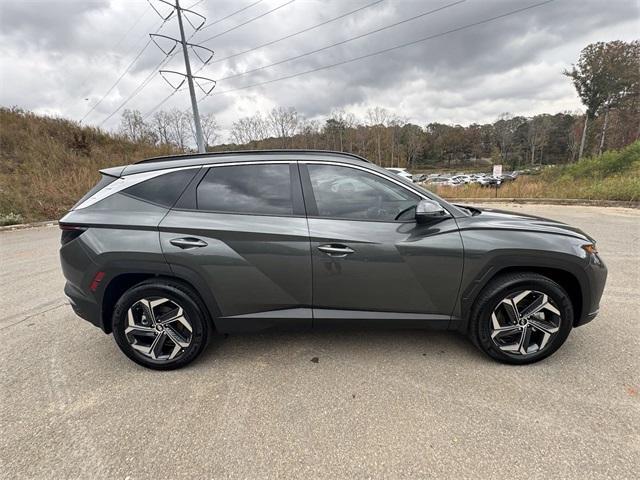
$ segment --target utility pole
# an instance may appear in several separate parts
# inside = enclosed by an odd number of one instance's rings
[[[205,77],[197,76],[192,73],[189,55],[189,47],[202,64],[199,71],[210,62],[214,54],[213,50],[198,44],[189,43],[185,35],[184,18],[193,27],[194,32],[189,38],[202,28],[206,21],[205,17],[189,9],[181,7],[178,0],[174,3],[167,0],[158,0],[172,8],[168,16],[163,16],[153,5],[149,0],[152,7],[161,17],[165,22],[169,20],[175,11],[177,16],[180,34],[180,40],[164,35],[156,34],[150,34],[151,39],[162,52],[169,58],[173,56],[178,44],[181,44],[186,73],[169,70],[160,70],[159,72],[163,79],[176,91],[180,89],[186,80],[189,90],[193,117],[194,133],[199,153],[204,153],[206,149],[195,90],[196,85],[202,90],[205,95],[209,95],[215,86],[215,81]],[[173,82],[167,77],[171,75],[181,77],[180,82]],[[171,48],[163,47],[157,39],[162,39],[163,43],[171,42]],[[195,15],[197,22],[196,26],[192,20]],[[192,15],[191,17],[185,15],[185,13]]]
[[[205,153],[205,147],[201,124],[197,101],[194,86],[189,57],[182,18],[182,12],[179,4],[179,0],[176,0],[175,8],[177,12],[178,22],[180,31],[184,60],[186,71],[186,76],[188,84],[195,126],[198,151],[200,153]]]

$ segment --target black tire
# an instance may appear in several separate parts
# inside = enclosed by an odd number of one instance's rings
[[[469,335],[473,343],[481,350],[491,357],[503,363],[520,365],[537,362],[553,354],[566,340],[572,328],[574,319],[573,306],[569,296],[561,286],[549,278],[539,274],[523,272],[501,275],[492,280],[479,294],[472,308],[470,319]],[[492,314],[500,302],[511,295],[528,290],[533,290],[547,295],[560,313],[560,322],[558,331],[551,338],[542,350],[525,355],[505,352],[496,345],[491,337]]]
[[[152,279],[136,285],[125,292],[115,304],[112,320],[114,338],[117,344],[124,354],[136,363],[148,368],[158,370],[170,370],[183,367],[190,363],[197,358],[207,345],[211,327],[206,310],[199,297],[191,288],[182,283],[167,279]],[[164,298],[169,300],[183,309],[184,316],[192,328],[189,345],[179,351],[179,355],[172,359],[155,360],[145,355],[133,348],[124,331],[128,326],[128,310],[141,299]]]

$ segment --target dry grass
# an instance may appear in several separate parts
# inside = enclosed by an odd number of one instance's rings
[[[42,117],[26,112],[0,108],[0,217],[12,214],[21,216],[27,221],[59,218],[99,180],[99,169],[131,163],[142,158],[170,153],[168,149],[144,144],[136,144],[93,128],[83,127],[65,120]]]
[[[435,192],[445,198],[491,198],[495,197],[510,198],[543,198],[640,201],[640,142],[636,142],[620,151],[610,151],[600,157],[589,158],[569,166],[548,168],[539,176],[520,176],[516,181],[504,183],[499,189],[482,187],[478,185],[467,185],[459,187],[439,186]]]

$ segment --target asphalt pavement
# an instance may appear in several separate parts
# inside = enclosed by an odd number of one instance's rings
[[[640,455],[640,210],[573,206],[511,205],[510,209],[549,217],[579,226],[595,237],[610,272],[598,319],[573,331],[565,345],[553,356],[538,364],[522,367],[505,366],[487,359],[463,337],[453,333],[413,331],[342,331],[256,334],[215,339],[199,360],[183,370],[156,373],[137,366],[120,353],[112,338],[74,316],[62,293],[63,281],[57,255],[59,232],[56,227],[0,232],[0,333],[0,478],[162,478],[254,479],[279,478],[322,479],[513,478],[638,478]]]

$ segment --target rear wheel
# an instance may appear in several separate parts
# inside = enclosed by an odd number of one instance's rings
[[[137,363],[151,369],[166,370],[183,367],[195,359],[202,351],[206,345],[209,332],[209,324],[196,294],[189,288],[180,283],[167,280],[151,280],[137,285],[125,292],[115,305],[113,317],[113,332],[116,342],[125,355]]]
[[[470,329],[471,339],[479,348],[493,358],[505,363],[516,364],[533,363],[547,357],[556,351],[566,340],[572,328],[573,322],[573,309],[569,297],[563,288],[552,280],[542,275],[531,273],[507,274],[496,278],[480,293],[472,311]]]

